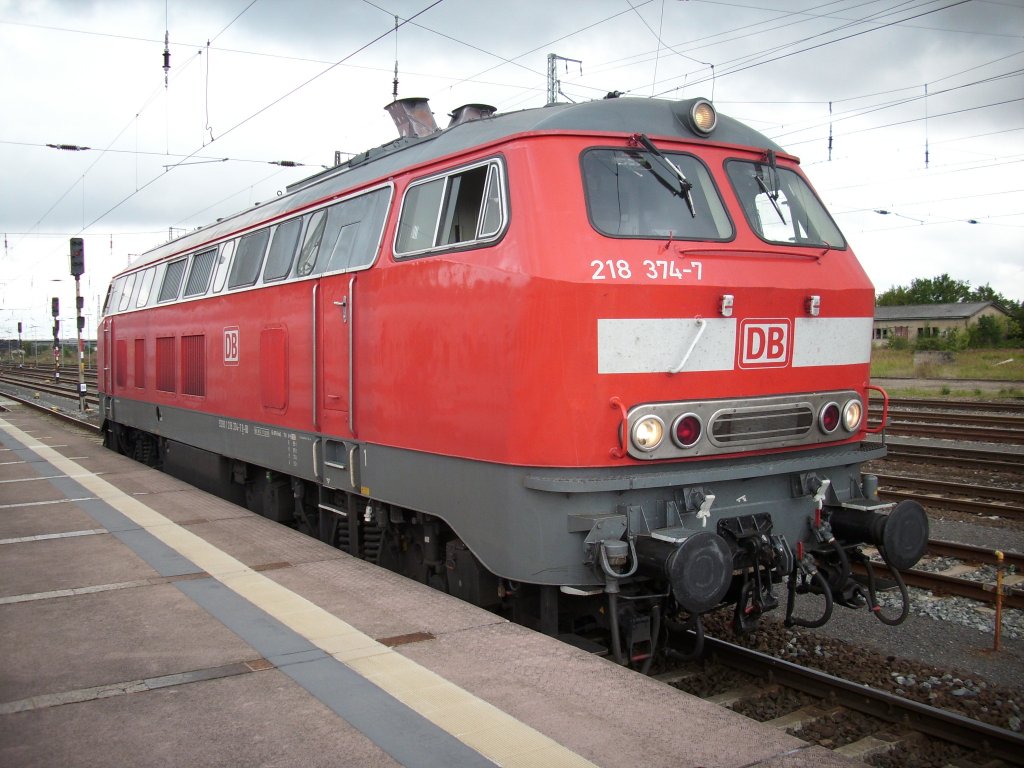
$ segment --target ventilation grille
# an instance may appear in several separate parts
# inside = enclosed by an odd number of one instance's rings
[[[156,342],[156,388],[161,391],[168,392],[175,392],[175,381],[176,377],[175,362],[175,337],[157,337]]]
[[[715,416],[711,429],[712,440],[720,445],[739,445],[781,441],[798,440],[808,434],[814,425],[814,412],[808,404],[793,404],[786,406],[739,408],[721,412]]]
[[[182,393],[187,395],[200,396],[205,396],[205,336],[201,335],[181,336]]]

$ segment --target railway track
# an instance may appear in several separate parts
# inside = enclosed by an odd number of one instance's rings
[[[894,475],[877,474],[880,486],[879,496],[884,499],[894,501],[905,499],[915,499],[929,504],[956,511],[1018,519],[1024,519],[1024,490],[982,486],[942,480]]]
[[[59,381],[53,377],[53,372],[35,371],[27,374],[21,371],[13,371],[9,369],[0,371],[0,383],[5,383],[13,386],[26,388],[67,401],[75,406],[79,403],[79,395],[77,374],[73,377],[66,373]],[[98,409],[99,401],[95,379],[90,381],[87,377],[86,381],[87,393],[85,399],[86,408]]]
[[[1024,456],[1014,456],[1005,452],[965,447],[953,444],[947,446],[919,445],[888,442],[888,458],[928,464],[1000,471],[1017,472],[1024,471]]]
[[[99,433],[101,428],[98,424],[60,410],[50,404],[22,397],[0,389],[0,399],[4,398],[15,401],[31,408],[48,413],[62,420],[93,432]],[[0,411],[6,410],[0,403]]]
[[[890,409],[901,410],[917,409],[951,411],[974,413],[1016,413],[1024,415],[1024,400],[1003,400],[972,401],[918,398],[889,398]],[[870,404],[873,409],[877,402],[877,398],[873,398]]]
[[[804,725],[811,719],[826,717],[843,720],[845,712],[857,712],[877,722],[858,740],[835,751],[851,757],[865,758],[868,754],[895,749],[900,742],[912,742],[914,732],[955,744],[974,753],[987,762],[995,759],[1018,765],[1024,758],[1024,737],[1019,733],[869,686],[837,677],[823,671],[804,666],[716,638],[707,637],[704,641],[704,657],[753,677],[752,684],[705,697],[736,710],[737,703],[773,692],[780,686],[808,694],[820,702],[815,706],[800,705],[791,713],[769,719],[768,723],[791,731]],[[687,680],[703,673],[685,668],[657,676],[664,682],[687,690]],[[900,732],[894,739],[892,734],[894,726]],[[879,738],[878,733],[885,733],[885,738]]]
[[[887,433],[895,435],[990,442],[1008,442],[1024,444],[1024,404],[1017,402],[972,402],[892,398],[889,402]],[[876,427],[881,417],[881,404],[875,399],[869,403],[869,423]]]
[[[1024,580],[1018,575],[1024,572],[1024,554],[1015,552],[1003,552],[1003,561],[999,561],[996,551],[950,541],[929,540],[925,558],[916,567],[899,572],[908,586],[927,590],[936,595],[961,597],[984,603],[993,604],[997,602],[997,585],[994,575],[979,576],[978,572],[983,565],[1002,567],[1012,573],[1003,583],[1002,603],[1005,608],[1024,609]],[[945,569],[936,569],[928,567],[939,558],[951,558],[961,562]],[[875,571],[884,578],[886,574],[884,565],[878,561]],[[863,574],[863,568],[855,565],[854,570]],[[975,578],[968,578],[968,574],[975,574]]]

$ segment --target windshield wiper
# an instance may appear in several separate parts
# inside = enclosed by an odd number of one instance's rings
[[[758,185],[768,198],[783,224],[787,224],[782,211],[777,200],[778,192],[772,193],[768,188],[761,176],[755,174],[755,179]]]
[[[772,188],[770,192],[764,180],[759,173],[755,173],[755,178],[762,191],[766,194],[783,224],[788,224],[778,203],[778,199],[780,194],[779,175],[775,151],[766,149],[765,158],[768,163],[769,178],[772,183]]]
[[[679,190],[674,189],[672,185],[666,183],[665,179],[649,165],[649,169],[658,180],[672,191],[674,195],[681,196],[685,202],[692,218],[696,218],[695,208],[691,192],[693,186],[678,167],[657,148],[645,134],[639,133],[632,136],[633,141],[641,145],[653,155],[663,162],[675,176],[679,184]]]

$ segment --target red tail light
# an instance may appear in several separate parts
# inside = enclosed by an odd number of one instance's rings
[[[840,423],[841,417],[841,412],[839,407],[835,402],[830,402],[823,406],[819,414],[819,425],[823,432],[830,434],[836,430]]]
[[[677,418],[673,426],[672,434],[674,441],[679,447],[686,448],[693,446],[700,438],[702,434],[702,423],[697,415],[690,413],[686,413]]]

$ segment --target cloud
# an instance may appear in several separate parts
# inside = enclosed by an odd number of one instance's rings
[[[998,3],[913,3],[891,16],[891,6],[841,0],[813,11],[765,10],[764,3],[637,0],[562,4],[524,0],[513,5],[446,0],[398,30],[400,95],[428,96],[441,125],[445,114],[464,102],[486,102],[508,111],[544,104],[548,52],[583,62],[558,67],[563,91],[574,100],[597,98],[614,89],[676,98],[713,95],[722,111],[749,123],[799,157],[879,289],[944,272],[977,286],[987,282],[1010,298],[1024,299],[1024,193],[1018,180],[1024,151],[1022,80],[1024,8]],[[22,305],[35,307],[36,324],[47,324],[49,293],[67,277],[67,239],[84,231],[91,296],[102,294],[110,274],[172,231],[195,227],[276,195],[287,184],[333,161],[335,151],[356,152],[394,139],[395,129],[381,108],[390,100],[395,59],[394,12],[406,20],[429,6],[431,1],[362,2],[209,0],[196,5],[148,1],[0,0],[0,68],[5,74],[5,116],[0,132],[0,226],[7,235],[0,280],[0,336],[11,333]],[[164,30],[170,31],[171,67],[166,90],[162,65]],[[952,5],[944,10],[870,32],[874,26]],[[46,142],[92,146],[89,152],[57,151]],[[268,165],[278,159],[308,164],[297,170]]]

